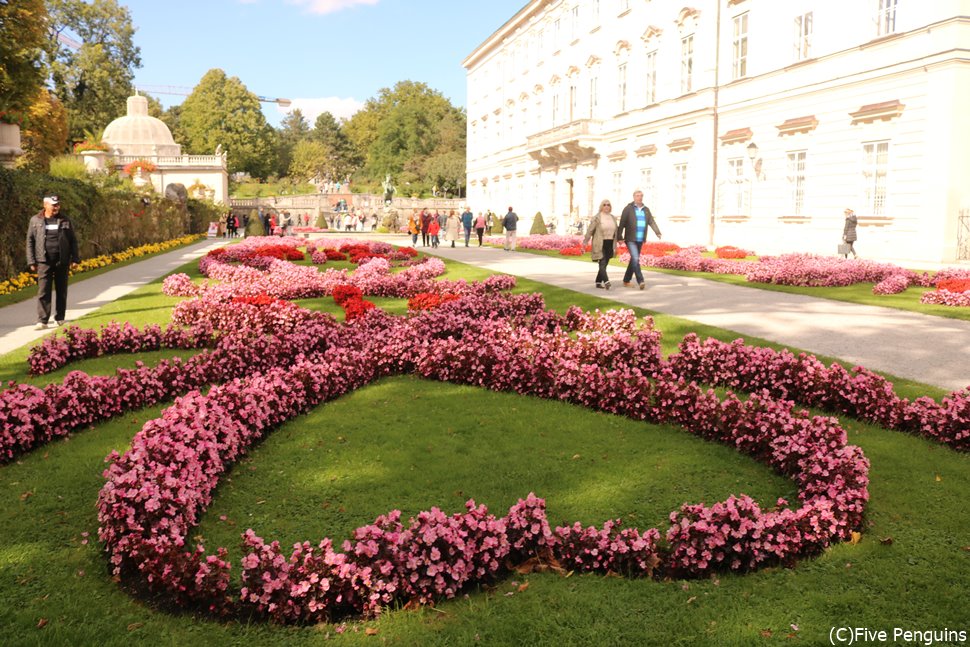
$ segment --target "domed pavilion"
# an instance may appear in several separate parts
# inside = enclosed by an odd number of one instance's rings
[[[213,155],[184,155],[164,122],[148,114],[147,97],[136,95],[127,98],[127,114],[111,122],[105,129],[101,139],[109,148],[116,170],[122,170],[132,162],[143,160],[151,163],[155,168],[144,182],[150,181],[157,192],[163,193],[170,184],[182,184],[190,196],[206,198],[218,203],[228,204],[228,177],[225,152],[218,150]]]

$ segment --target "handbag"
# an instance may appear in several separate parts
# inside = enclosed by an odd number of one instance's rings
[[[847,243],[843,243],[838,245],[838,254],[845,256],[849,254],[851,250],[851,246]]]

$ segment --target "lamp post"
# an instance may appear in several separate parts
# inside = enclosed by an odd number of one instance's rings
[[[763,179],[762,171],[763,159],[758,156],[759,148],[756,143],[752,142],[746,147],[747,155],[752,164],[755,174],[756,179],[762,180]]]

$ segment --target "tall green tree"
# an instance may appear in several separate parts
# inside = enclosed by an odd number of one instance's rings
[[[187,154],[211,154],[220,144],[227,153],[229,172],[246,171],[255,177],[266,178],[276,166],[276,133],[263,116],[258,96],[249,91],[237,77],[227,77],[222,69],[212,69],[207,72],[181,106],[179,124]]]
[[[281,121],[278,131],[277,172],[278,176],[285,176],[289,171],[293,155],[294,147],[300,142],[308,139],[311,132],[310,126],[301,110],[296,108],[286,114]]]
[[[292,152],[292,160],[289,167],[289,176],[305,180],[322,180],[328,178],[331,168],[332,153],[328,146],[318,141],[309,139],[297,142]]]
[[[24,112],[31,106],[43,85],[45,69],[43,63],[43,48],[46,42],[47,12],[43,0],[17,0],[12,2],[4,0],[0,4],[0,113]]]
[[[47,54],[54,91],[67,110],[69,118],[69,135],[72,140],[80,140],[85,130],[96,130],[104,127],[114,119],[126,113],[126,98],[133,93],[134,70],[141,66],[140,49],[133,44],[134,29],[128,7],[119,6],[116,0],[46,0],[50,16]],[[79,46],[65,42],[61,37],[79,42]]]
[[[423,83],[406,80],[397,83],[393,89],[382,88],[377,97],[367,101],[363,110],[355,114],[347,124],[345,131],[354,144],[365,152],[366,160],[361,174],[365,180],[373,181],[389,173],[396,178],[429,185],[434,183],[425,171],[429,158],[455,153],[465,156],[465,113],[451,104],[442,94]]]
[[[343,181],[355,171],[360,165],[363,157],[358,151],[345,132],[343,127],[330,112],[324,112],[317,117],[311,136],[313,140],[319,142],[325,146],[331,158],[321,179],[329,181]]]

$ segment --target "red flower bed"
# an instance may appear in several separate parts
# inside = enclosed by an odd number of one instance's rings
[[[945,290],[954,293],[962,293],[970,291],[970,279],[945,279],[938,282],[937,287],[937,291]]]
[[[749,256],[753,255],[753,253],[743,249],[732,246],[722,246],[715,249],[715,254],[718,258],[725,259],[743,259]]]
[[[353,285],[346,284],[340,285],[334,287],[332,295],[336,304],[342,307],[349,301],[362,299],[363,294],[360,288]]]
[[[677,244],[666,242],[661,242],[645,242],[640,249],[640,255],[659,257],[679,251],[681,249]]]
[[[559,255],[570,256],[582,256],[585,250],[581,244],[577,246],[567,247],[559,250]]]
[[[292,247],[283,245],[264,245],[248,253],[242,255],[239,259],[243,262],[248,259],[256,257],[269,257],[281,260],[296,261],[304,260],[305,256],[304,253]]]
[[[409,299],[408,306],[408,311],[429,310],[435,309],[444,303],[457,300],[461,297],[457,294],[449,293],[419,293]]]
[[[332,261],[346,261],[347,257],[344,253],[332,248],[325,248],[322,250],[326,256],[327,260]]]

